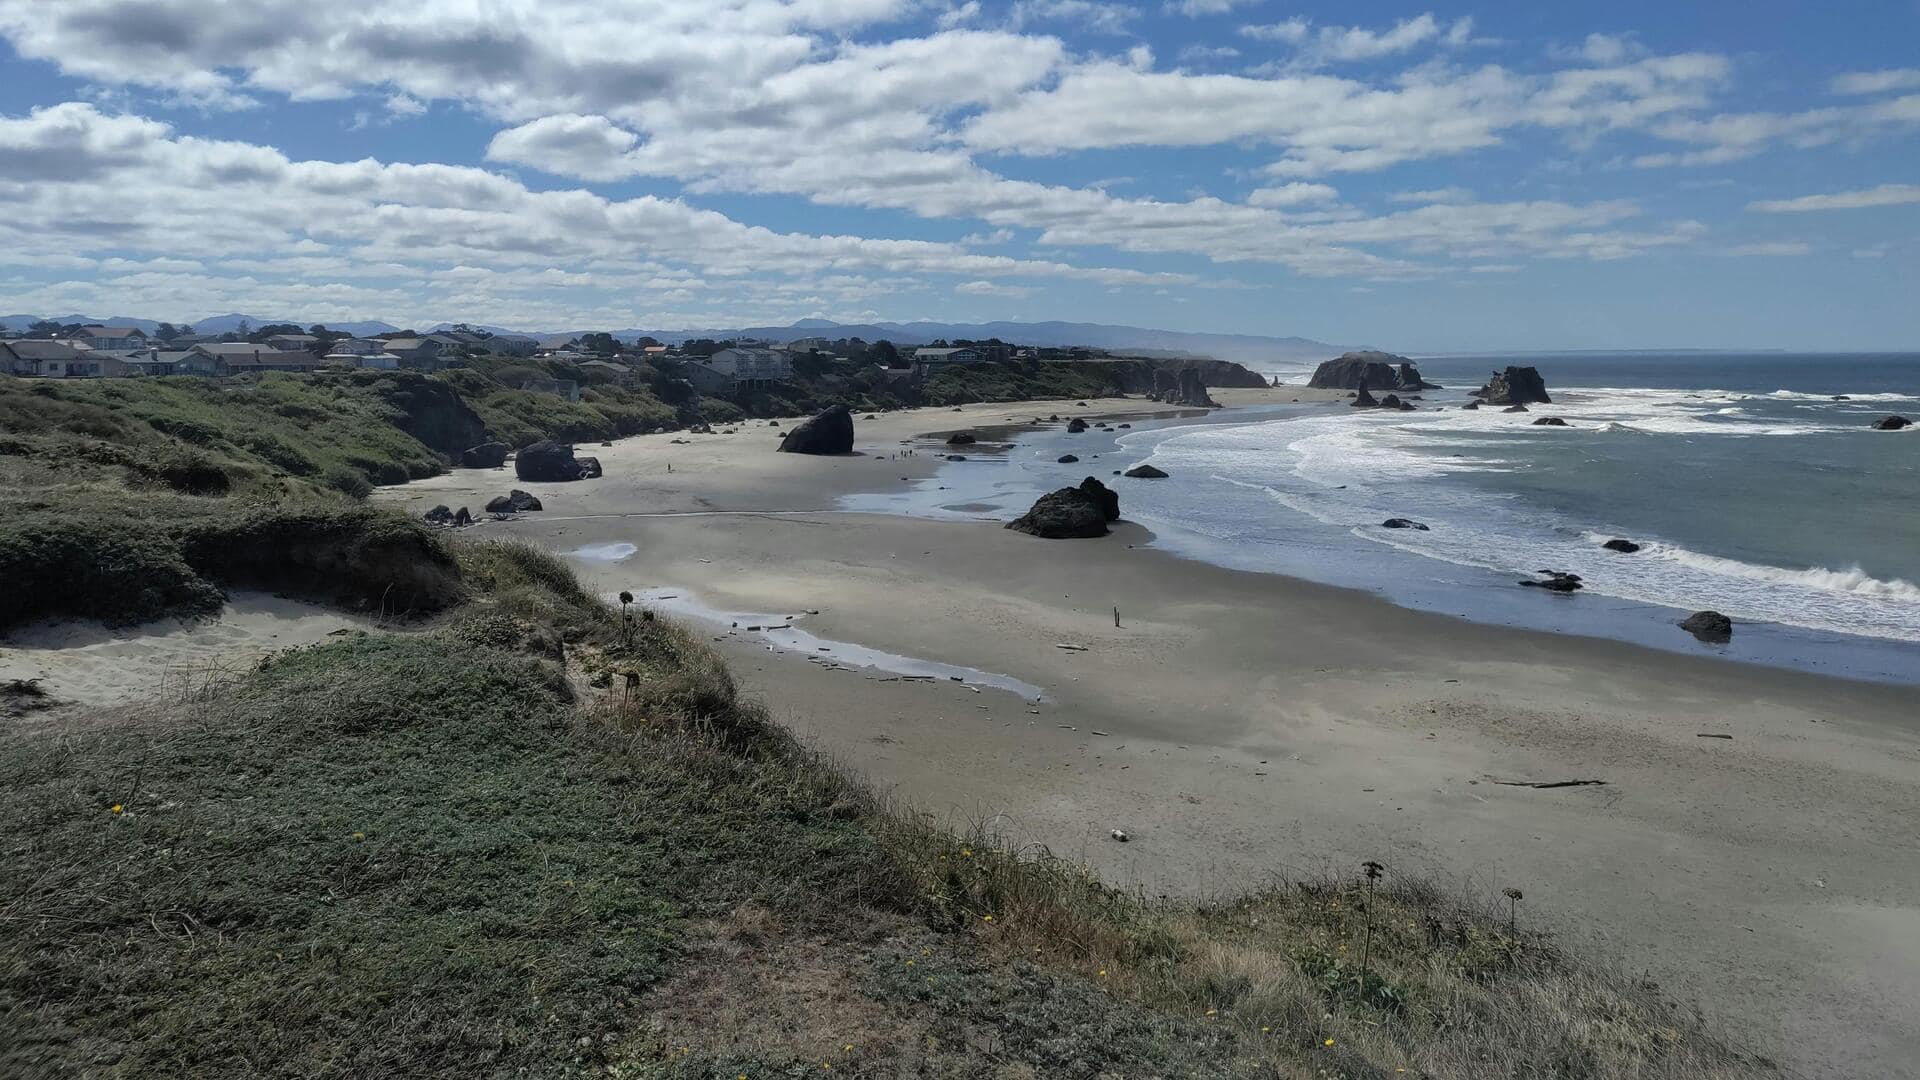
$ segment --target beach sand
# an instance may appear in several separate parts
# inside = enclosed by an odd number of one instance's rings
[[[762,420],[727,435],[654,435],[596,448],[607,476],[570,485],[529,485],[547,509],[467,533],[533,539],[563,553],[599,549],[575,563],[597,589],[662,589],[720,611],[797,614],[817,637],[1011,676],[1045,689],[1037,706],[1005,691],[836,665],[832,654],[771,650],[764,635],[710,626],[743,683],[791,727],[910,806],[956,823],[987,822],[1006,836],[1086,860],[1111,881],[1155,893],[1211,895],[1282,877],[1352,870],[1369,857],[1482,897],[1511,885],[1525,892],[1520,918],[1550,927],[1586,955],[1650,974],[1741,1036],[1810,1075],[1920,1076],[1920,1030],[1910,1005],[1920,984],[1920,713],[1913,688],[1856,683],[1585,638],[1482,625],[1397,607],[1378,597],[1277,576],[1223,570],[1149,549],[1145,530],[1123,523],[1104,540],[1044,541],[985,522],[937,522],[835,511],[840,493],[894,489],[932,474],[944,435],[1048,416],[1165,414],[1153,403],[1104,400],[910,410],[858,422],[856,457],[777,455],[777,431]],[[475,506],[514,485],[510,471],[463,471],[381,493],[420,512],[437,502]],[[1215,393],[1232,405],[1313,397],[1291,388]],[[1605,784],[1541,789],[1500,783],[1598,779]]]

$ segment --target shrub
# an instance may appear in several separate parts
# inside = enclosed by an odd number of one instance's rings
[[[174,537],[120,520],[86,514],[32,513],[0,523],[0,582],[6,582],[7,601],[0,605],[0,631],[42,619],[60,617],[94,619],[110,626],[132,625],[169,615],[197,617],[215,614],[225,601],[221,591],[187,564]]]
[[[362,472],[346,466],[331,466],[323,472],[321,477],[323,484],[354,499],[363,499],[372,493],[373,486]]]

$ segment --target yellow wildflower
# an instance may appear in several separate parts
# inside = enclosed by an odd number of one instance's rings
[[[123,805],[116,803],[109,808],[109,812],[116,815],[122,814],[124,809]]]
[[[1324,1046],[1331,1047],[1335,1045],[1335,1039],[1330,1037],[1324,1040]]]
[[[1106,977],[1108,973],[1106,969],[1100,969],[1098,972],[1099,977]]]
[[[983,917],[983,921],[988,922],[994,921],[994,915],[988,914]]]

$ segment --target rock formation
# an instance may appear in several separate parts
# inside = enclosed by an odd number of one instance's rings
[[[1872,423],[1873,430],[1887,431],[1904,429],[1912,426],[1913,422],[1904,416],[1892,415]]]
[[[461,466],[471,468],[494,468],[503,465],[510,448],[503,442],[491,441],[468,448],[461,454]]]
[[[1635,553],[1641,550],[1641,545],[1633,541],[1621,538],[1613,538],[1601,545],[1606,549],[1620,553],[1629,554]]]
[[[520,450],[515,459],[516,477],[524,481],[539,482],[564,482],[601,476],[600,463],[594,458],[575,458],[572,444],[549,441],[540,441]]]
[[[1565,420],[1559,417],[1543,417],[1532,421],[1532,426],[1546,426],[1567,427],[1568,425]]]
[[[1440,389],[1438,385],[1427,382],[1422,378],[1414,364],[1405,357],[1374,350],[1366,350],[1347,353],[1319,365],[1308,383],[1309,388],[1330,389],[1359,389],[1370,386],[1405,391]]]
[[[1484,387],[1469,393],[1489,404],[1504,405],[1519,405],[1529,403],[1551,403],[1551,398],[1537,369],[1531,366],[1510,366],[1501,372],[1495,372]]]
[[[779,452],[819,455],[847,454],[852,452],[854,439],[853,420],[849,409],[844,405],[835,405],[798,425],[785,435],[779,447]]]
[[[949,436],[945,442],[949,445],[967,445],[977,443],[977,438],[972,433],[966,432],[956,432]]]
[[[1086,477],[1079,486],[1062,488],[1041,497],[1026,514],[1007,524],[1006,528],[1045,538],[1089,538],[1107,535],[1109,521],[1118,519],[1118,496],[1093,477]]]
[[[1125,471],[1123,475],[1134,478],[1154,479],[1167,478],[1168,473],[1148,464],[1141,464]]]
[[[1679,623],[1680,627],[1691,633],[1699,640],[1710,643],[1725,643],[1731,640],[1732,623],[1730,618],[1716,611],[1705,610],[1694,613]]]
[[[513,489],[508,495],[495,497],[486,504],[485,508],[488,513],[511,513],[527,511],[541,511],[545,508],[538,498],[523,490]]]
[[[1419,531],[1430,531],[1428,526],[1415,520],[1399,517],[1388,519],[1382,523],[1382,527],[1390,529],[1409,529]]]
[[[1556,592],[1569,593],[1579,590],[1583,587],[1581,576],[1577,574],[1551,570],[1541,570],[1544,580],[1524,580],[1519,583],[1524,586],[1534,587]]]
[[[1083,419],[1076,417],[1068,424],[1067,433],[1080,433],[1084,432],[1088,429],[1088,425]]]
[[[1070,454],[1065,454],[1057,459],[1057,463],[1076,463],[1080,460],[1076,455]]]
[[[1377,407],[1380,403],[1372,395],[1366,387],[1362,384],[1351,403],[1352,407]]]

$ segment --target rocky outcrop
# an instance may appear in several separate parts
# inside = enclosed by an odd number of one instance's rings
[[[1543,417],[1532,421],[1532,426],[1543,426],[1568,427],[1567,421],[1559,417]]]
[[[1396,394],[1390,393],[1382,398],[1379,403],[1381,408],[1403,411],[1414,411],[1417,407],[1402,399]]]
[[[444,504],[435,506],[426,512],[424,518],[427,522],[435,524],[451,524],[453,517],[453,513],[450,507]]]
[[[1525,413],[1531,411],[1523,404],[1515,404],[1503,409],[1502,412],[1507,413]]]
[[[541,441],[521,449],[515,457],[515,472],[518,479],[533,482],[565,482],[601,476],[601,468],[596,458],[575,458],[572,444],[549,441]]]
[[[1389,529],[1409,529],[1419,531],[1429,531],[1429,526],[1414,520],[1401,517],[1389,518],[1382,523],[1382,527]]]
[[[1095,478],[1087,477],[1079,486],[1062,488],[1041,497],[1026,514],[1007,524],[1006,528],[1044,538],[1091,538],[1107,535],[1109,522],[1118,518],[1118,496]]]
[[[1904,429],[1912,426],[1914,422],[1903,416],[1893,415],[1876,421],[1871,425],[1873,430],[1891,431]]]
[[[1479,400],[1471,400],[1462,406],[1462,410],[1477,410],[1482,406]]]
[[[1409,391],[1441,388],[1437,385],[1427,382],[1421,377],[1415,365],[1405,357],[1375,350],[1365,350],[1347,353],[1319,365],[1308,383],[1309,388],[1330,389],[1361,389],[1367,387]]]
[[[1070,454],[1065,454],[1057,459],[1057,463],[1076,463],[1080,460],[1076,455]]]
[[[1201,408],[1217,408],[1221,406],[1209,396],[1201,370],[1197,367],[1186,367],[1175,372],[1157,368],[1153,375],[1154,387],[1148,396],[1163,403]]]
[[[949,445],[969,445],[977,442],[976,436],[968,432],[957,432],[950,435],[945,442]]]
[[[1069,433],[1083,433],[1089,428],[1085,420],[1077,417],[1070,421],[1066,430]]]
[[[1362,386],[1357,392],[1354,399],[1351,403],[1352,407],[1376,407],[1381,403],[1375,399],[1366,387]]]
[[[1528,403],[1551,403],[1551,398],[1537,369],[1531,366],[1509,366],[1502,371],[1494,373],[1485,386],[1469,393],[1489,404],[1504,405],[1522,405]]]
[[[495,497],[487,503],[485,508],[488,513],[508,513],[541,511],[545,508],[538,498],[523,490],[513,489],[508,495]]]
[[[1542,580],[1523,580],[1519,584],[1555,592],[1570,593],[1583,588],[1581,576],[1577,574],[1551,570],[1539,570]]]
[[[504,442],[490,441],[468,448],[461,453],[460,462],[463,467],[474,468],[494,468],[502,466],[510,449]]]
[[[850,454],[853,448],[854,430],[852,415],[846,405],[835,405],[796,426],[783,437],[778,452],[818,455]]]
[[[1628,539],[1614,538],[1607,541],[1601,545],[1605,549],[1616,552],[1626,554],[1638,553],[1641,549],[1641,545]]]
[[[1167,473],[1149,464],[1141,464],[1125,471],[1123,475],[1133,478],[1153,479],[1168,478]]]
[[[1716,611],[1705,610],[1694,613],[1679,623],[1680,627],[1691,633],[1700,641],[1711,643],[1725,643],[1731,640],[1732,623],[1730,618]]]

